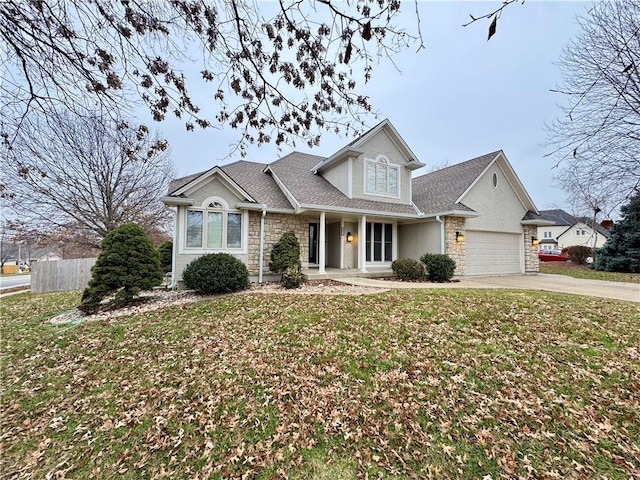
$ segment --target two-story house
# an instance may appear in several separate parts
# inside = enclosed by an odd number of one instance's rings
[[[560,209],[553,209],[551,210],[544,210],[539,212],[542,217],[550,222],[548,225],[538,227],[538,236],[540,243],[540,250],[546,251],[555,250],[561,250],[570,246],[581,245],[593,248],[601,248],[610,236],[610,232],[594,221],[585,217],[576,217]]]
[[[501,150],[415,178],[411,174],[423,166],[389,121],[385,120],[328,158],[296,152],[268,164],[240,161],[175,180],[171,183],[168,195],[162,199],[165,204],[176,208],[174,239],[174,282],[180,282],[184,266],[204,253],[226,252],[234,255],[246,264],[254,280],[261,281],[273,274],[267,270],[271,248],[285,231],[294,231],[301,244],[303,272],[306,278],[320,278],[337,274],[368,275],[388,271],[393,260],[400,258],[418,258],[425,253],[447,253],[457,261],[456,275],[520,274],[538,271],[537,249],[534,245],[537,227],[548,223],[541,216]]]

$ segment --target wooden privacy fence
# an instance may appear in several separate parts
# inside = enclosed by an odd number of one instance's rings
[[[96,263],[96,258],[83,258],[66,260],[33,262],[31,274],[31,291],[35,293],[43,293],[57,291],[79,290],[85,288],[88,284],[91,277],[91,267]]]

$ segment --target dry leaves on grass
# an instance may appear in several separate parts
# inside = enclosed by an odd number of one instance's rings
[[[369,296],[289,295],[232,295],[130,316],[97,321],[60,333],[60,327],[21,324],[23,334],[6,326],[3,335],[3,449],[2,470],[7,477],[113,478],[307,478],[331,471],[331,478],[595,478],[629,478],[640,474],[638,439],[640,435],[638,347],[638,310],[631,304],[540,293],[493,291],[395,291]]]

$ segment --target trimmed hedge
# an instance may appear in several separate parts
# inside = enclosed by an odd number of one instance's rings
[[[427,280],[440,283],[449,281],[453,278],[456,266],[455,261],[445,254],[431,254],[427,253],[422,256],[420,260],[425,266],[427,273]]]
[[[250,284],[249,279],[249,274],[246,265],[241,261],[229,254],[223,253],[214,253],[204,255],[194,260],[187,265],[183,272],[183,280],[187,288],[195,291],[200,294],[212,294],[232,292],[248,288]]]
[[[301,265],[299,261],[298,261],[291,265],[283,272],[282,277],[282,282],[283,286],[287,289],[292,289],[300,287],[303,279],[301,269]]]
[[[407,258],[405,259],[400,259],[393,261],[391,267],[395,275],[400,279],[406,281],[413,281],[423,279],[425,275],[425,269],[422,263],[414,259]]]

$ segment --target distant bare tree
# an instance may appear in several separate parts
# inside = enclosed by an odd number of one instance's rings
[[[549,145],[553,150],[550,154],[562,171],[557,175],[557,182],[574,197],[580,199],[588,210],[599,207],[608,215],[627,199],[640,184],[640,80],[640,0],[614,0],[595,4],[586,16],[579,18],[581,33],[564,50],[560,60],[564,81],[557,91],[565,97],[566,103],[561,107],[566,115],[549,125]]]
[[[175,171],[168,155],[166,142],[150,134],[146,127],[132,128],[125,121],[113,122],[98,115],[82,118],[64,113],[48,117],[49,123],[27,120],[15,140],[13,147],[7,151],[6,167],[2,172],[2,182],[6,187],[2,195],[20,223],[43,232],[67,231],[69,235],[87,239],[94,245],[110,231],[125,223],[136,222],[148,231],[167,230],[171,214],[159,201]]]

